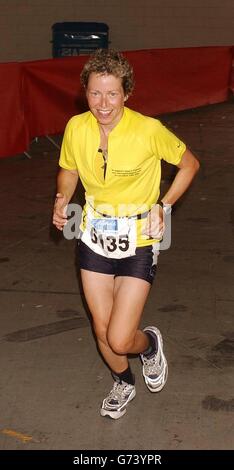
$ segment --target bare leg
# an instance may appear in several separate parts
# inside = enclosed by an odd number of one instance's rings
[[[114,295],[114,302],[108,328],[108,341],[113,350],[121,354],[137,354],[147,349],[149,342],[147,335],[138,329],[144,307],[146,301],[151,287],[149,283],[141,279],[130,277],[117,277],[115,280]]]
[[[126,355],[118,355],[111,349],[108,343],[106,334],[109,323],[114,300],[114,282],[115,284],[114,276],[85,270],[81,269],[82,282],[86,300],[92,316],[94,328],[97,339],[99,349],[107,364],[109,365],[110,369],[118,373],[122,372],[128,368],[128,361]]]
[[[89,308],[92,315],[99,348],[105,360],[111,369],[118,373],[122,372],[127,369],[128,365],[127,353],[139,353],[147,349],[149,342],[147,335],[137,329],[142,315],[143,310],[150,288],[150,284],[140,279],[129,277],[117,277],[115,280],[113,276],[89,271],[81,269],[81,273],[84,291]]]

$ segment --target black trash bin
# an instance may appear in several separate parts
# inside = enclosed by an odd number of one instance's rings
[[[86,22],[63,22],[61,23],[56,23],[52,25],[53,39],[52,41],[53,45],[52,54],[54,58],[58,57],[82,55],[91,53],[98,48],[108,48],[108,36],[109,28],[106,23]]]

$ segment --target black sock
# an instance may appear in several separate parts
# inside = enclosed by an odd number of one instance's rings
[[[158,344],[157,339],[155,335],[151,335],[150,332],[146,331],[145,330],[145,334],[148,336],[149,340],[149,345],[147,349],[142,353],[144,355],[149,359],[154,355],[158,348]]]
[[[112,375],[115,381],[122,383],[123,381],[129,384],[134,385],[135,383],[135,377],[132,373],[130,366],[126,369],[126,370],[120,373],[115,373],[117,372],[112,371]]]

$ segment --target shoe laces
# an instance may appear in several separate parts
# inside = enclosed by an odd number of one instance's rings
[[[160,375],[162,371],[162,365],[160,365],[160,361],[161,355],[157,353],[150,358],[145,357],[147,356],[143,356],[142,358],[145,370],[145,372],[148,376],[153,375]]]
[[[115,381],[113,387],[111,390],[106,399],[109,403],[110,402],[113,400],[118,402],[119,403],[120,403],[126,399],[126,395],[127,396],[131,393],[133,386],[124,382],[120,383],[116,382]]]

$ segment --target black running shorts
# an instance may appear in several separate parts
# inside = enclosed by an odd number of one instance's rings
[[[126,258],[118,259],[110,258],[97,254],[79,239],[78,243],[77,258],[78,267],[85,270],[117,276],[128,276],[142,279],[152,284],[156,273],[157,265],[157,260],[159,252],[155,244],[149,246],[136,248],[136,254]]]

